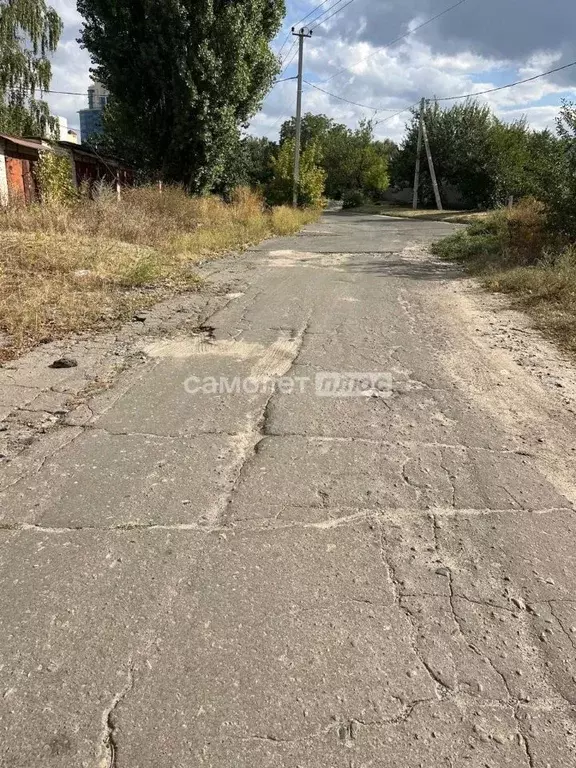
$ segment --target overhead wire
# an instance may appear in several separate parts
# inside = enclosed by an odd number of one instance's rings
[[[443,97],[431,99],[430,101],[451,101],[469,98],[482,95],[493,93],[537,80],[541,78],[567,69],[576,66],[576,61],[560,66],[540,74],[504,85],[484,90],[452,97]]]
[[[296,41],[294,41],[292,46],[287,53],[285,58],[282,62],[282,65],[285,65],[281,72],[279,76],[281,78],[285,74],[289,67],[292,63],[298,52],[298,45]],[[288,57],[292,54],[291,58]]]
[[[345,72],[351,71],[351,67],[354,67],[363,62],[379,54],[383,48],[387,48],[392,46],[423,28],[455,9],[469,1],[467,0],[460,0],[446,9],[399,36],[372,53],[348,67],[343,68],[320,82],[325,83]]]
[[[461,95],[457,96],[426,99],[427,102],[454,101],[497,92],[540,79],[541,78],[567,69],[576,66],[576,61],[552,69],[534,76],[493,88]],[[420,102],[416,102],[391,116],[378,120],[376,124],[388,121],[408,110],[416,108]]]
[[[311,23],[315,25],[311,27],[311,31],[315,30],[320,26],[332,18],[347,7],[352,4],[355,0],[349,0],[345,4],[336,10],[332,10],[336,7],[334,5],[325,12],[333,11],[327,18],[323,19],[317,23],[319,18],[325,14],[322,14],[316,19]],[[337,6],[343,0],[338,0]]]
[[[342,101],[358,107],[365,108],[375,112],[386,111],[395,111],[395,108],[386,108],[376,107],[355,102],[338,95],[330,92],[307,80],[303,80],[307,85],[329,96]]]
[[[88,97],[88,91],[80,92],[75,92],[63,91],[47,89],[35,88],[33,92],[38,93],[41,95],[46,94],[71,95],[74,96],[79,96]]]
[[[316,6],[304,17],[297,22],[292,25],[285,38],[278,52],[278,56],[280,56],[292,34],[292,29],[293,29],[301,24],[313,15],[317,11],[328,3],[333,1],[331,0],[324,0]]]
[[[318,10],[322,7],[328,3],[333,1],[331,0],[324,0],[313,8],[308,14],[293,25],[292,24],[293,28],[298,26],[308,19]]]
[[[290,31],[289,31],[286,36],[277,54],[280,59],[283,51],[291,36],[292,32]]]
[[[415,103],[408,106],[389,116],[375,122],[374,124],[375,126],[380,124],[391,120],[409,110],[413,109],[418,106],[419,102],[415,102]]]

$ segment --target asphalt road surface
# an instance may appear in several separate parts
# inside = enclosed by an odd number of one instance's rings
[[[563,768],[576,765],[576,520],[574,512],[574,416],[549,389],[525,372],[485,335],[458,292],[461,275],[427,255],[424,246],[454,229],[448,224],[329,214],[298,237],[277,240],[211,266],[214,275],[228,275],[235,288],[197,334],[179,332],[149,342],[147,365],[127,372],[93,407],[93,418],[80,428],[63,428],[61,445],[0,493],[0,765],[4,768]]]

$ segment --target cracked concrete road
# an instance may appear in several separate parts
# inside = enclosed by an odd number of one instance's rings
[[[329,213],[299,236],[266,243],[241,256],[211,265],[212,275],[235,285],[196,334],[177,329],[168,337],[149,339],[146,364],[125,371],[112,388],[83,406],[83,420],[69,418],[12,461],[0,482],[0,765],[4,768],[496,768],[565,768],[576,765],[576,615],[575,418],[558,389],[547,387],[484,330],[491,322],[453,267],[433,261],[425,246],[453,229],[446,224]],[[324,372],[389,374],[390,396],[318,397],[313,381]],[[203,381],[255,382],[234,392],[194,391]],[[268,383],[295,377],[295,391]]]

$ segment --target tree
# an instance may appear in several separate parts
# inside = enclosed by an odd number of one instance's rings
[[[54,9],[47,6],[44,0],[0,0],[0,130],[11,134],[44,136],[48,129],[55,130],[56,120],[50,117],[48,105],[43,101],[34,99],[35,90],[48,90],[51,79],[51,68],[48,56],[56,50],[63,27],[60,18]]]
[[[324,114],[316,115],[307,112],[302,118],[301,129],[301,147],[304,151],[310,142],[314,141],[319,146],[323,146],[327,135],[336,128],[340,127],[345,128],[345,126],[340,126]],[[295,139],[296,133],[296,118],[293,117],[283,123],[280,130],[280,144],[291,139]]]
[[[554,187],[559,176],[559,169],[563,160],[563,152],[562,143],[552,131],[547,129],[542,131],[534,131],[528,136],[529,147],[528,158],[525,169],[528,181],[528,194],[543,201],[547,193]]]
[[[326,116],[307,113],[302,120],[302,147],[304,151],[311,142],[317,146],[318,160],[326,175],[326,196],[339,200],[349,190],[360,190],[367,195],[376,195],[386,189],[389,183],[388,174],[388,159],[397,146],[391,141],[375,141],[373,135],[373,125],[368,121],[363,121],[356,130],[349,129],[346,125],[337,123]],[[283,124],[280,133],[280,145],[295,137],[295,119],[291,118]]]
[[[542,198],[547,206],[549,225],[554,232],[572,240],[576,239],[576,104],[563,100],[561,109],[557,121],[557,128],[559,151],[552,154],[552,179],[543,191]]]
[[[258,138],[250,136],[243,137],[238,134],[233,151],[230,153],[218,183],[213,186],[213,191],[228,198],[237,186],[248,186],[252,188],[262,190],[271,181],[273,174],[272,161],[277,149],[277,145],[266,138]]]
[[[490,108],[471,101],[444,109],[437,103],[427,105],[424,116],[437,175],[441,185],[455,187],[465,206],[474,207],[484,202],[484,197],[491,195],[490,181],[486,165],[489,148],[489,134],[492,118]],[[419,113],[414,110],[406,135],[392,169],[392,182],[398,186],[412,186],[416,159],[419,124]],[[423,154],[420,195],[425,204],[432,204],[434,199],[432,184]]]
[[[339,124],[331,130],[324,143],[323,166],[327,173],[327,193],[329,197],[339,199],[349,190],[358,190],[369,196],[377,196],[389,186],[388,165],[389,145],[382,142],[376,142],[373,137],[373,127],[371,121],[362,121],[357,129],[353,131]]]
[[[474,208],[494,207],[507,201],[509,196],[519,197],[533,193],[535,179],[530,169],[534,164],[536,146],[525,120],[520,120],[510,124],[498,120],[487,106],[472,100],[444,109],[438,103],[428,104],[425,111],[425,120],[437,175],[445,193],[455,193],[463,207]],[[417,145],[419,114],[415,110],[400,151],[394,159],[391,167],[393,184],[410,188],[413,182]],[[425,204],[433,204],[434,199],[430,175],[423,155],[421,198]]]
[[[258,187],[268,184],[272,178],[273,174],[272,162],[277,150],[277,145],[266,138],[258,138],[247,136],[242,140],[242,148],[246,161],[247,169],[246,174],[245,183],[253,187]]]
[[[317,207],[322,204],[324,192],[326,174],[319,164],[319,146],[313,142],[308,144],[301,155],[298,194],[298,204]],[[293,170],[295,143],[294,139],[287,139],[279,148],[277,154],[272,160],[273,177],[268,187],[267,196],[271,204],[288,204],[292,201],[293,193]]]
[[[163,179],[184,184],[192,191],[205,191],[220,182],[238,144],[238,131],[258,109],[278,70],[278,62],[268,46],[279,28],[285,9],[283,0],[167,0],[158,3],[152,0],[78,0],[78,7],[85,19],[81,40],[92,56],[95,75],[112,95],[104,117],[105,137],[110,147],[127,160]]]

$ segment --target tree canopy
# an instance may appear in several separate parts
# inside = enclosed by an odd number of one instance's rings
[[[314,141],[310,141],[302,151],[300,161],[300,171],[298,189],[298,204],[305,206],[320,206],[323,202],[326,175],[319,163],[319,145]],[[293,171],[295,147],[295,139],[289,138],[280,145],[277,152],[272,159],[273,176],[267,188],[267,198],[273,204],[286,204],[292,202],[293,188]]]
[[[302,118],[302,146],[304,150],[310,143],[314,143],[318,150],[318,163],[326,173],[326,196],[339,200],[347,191],[354,190],[361,191],[367,195],[376,195],[386,189],[389,183],[388,170],[389,159],[396,149],[396,145],[390,140],[380,141],[374,139],[372,122],[363,120],[354,130],[323,115],[308,113]],[[280,133],[280,144],[295,137],[295,118],[291,118],[282,125]]]
[[[48,105],[44,101],[33,98],[36,90],[48,90],[51,79],[51,70],[49,55],[56,50],[62,30],[62,23],[57,13],[42,0],[0,0],[0,130],[19,135],[44,135],[48,127],[54,128],[55,122],[50,116]]]
[[[486,105],[472,100],[443,109],[438,103],[428,104],[425,111],[425,120],[437,175],[443,190],[458,195],[463,206],[471,208],[489,208],[505,203],[509,196],[539,195],[549,182],[557,140],[550,132],[532,132],[524,119],[508,124],[498,119]],[[419,117],[415,110],[401,146],[391,166],[392,183],[401,187],[412,187],[416,157]],[[423,155],[421,183],[421,200],[431,205],[434,200],[430,175]]]
[[[152,0],[78,0],[78,8],[84,19],[81,41],[92,55],[95,76],[112,94],[104,119],[106,142],[120,154],[149,173],[171,181],[183,183],[192,191],[204,191],[222,182],[226,167],[238,145],[238,131],[258,109],[278,70],[278,62],[268,45],[278,30],[285,10],[284,0],[164,0],[160,3]]]

